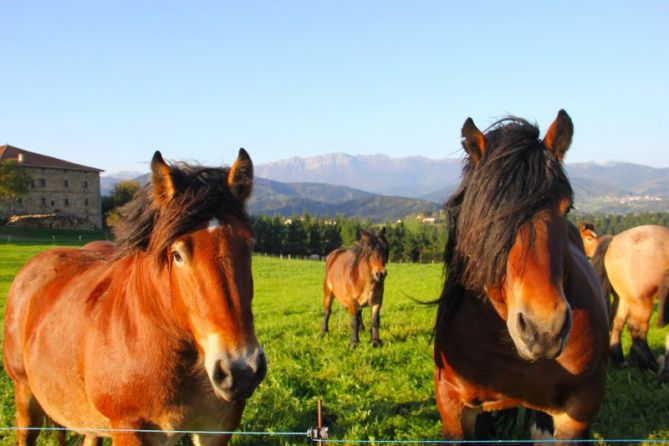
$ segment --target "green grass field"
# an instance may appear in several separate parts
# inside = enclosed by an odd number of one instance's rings
[[[254,305],[257,335],[267,354],[269,371],[266,379],[248,403],[241,427],[243,431],[303,432],[316,424],[316,400],[322,399],[331,438],[354,440],[411,440],[440,438],[440,422],[433,395],[430,336],[436,308],[417,304],[411,298],[429,300],[438,296],[443,280],[442,265],[390,264],[382,313],[381,335],[384,345],[377,349],[370,348],[368,331],[361,335],[361,345],[353,351],[349,346],[349,323],[347,315],[338,303],[334,305],[329,336],[322,340],[318,339],[321,317],[322,279],[324,265],[320,262],[254,257],[255,296]],[[595,438],[669,439],[669,385],[658,383],[654,374],[627,368],[609,371],[607,395],[593,430]],[[4,299],[11,280],[22,264],[45,246],[0,244],[0,312],[4,313]],[[13,421],[12,391],[9,379],[0,371],[0,427],[12,426]],[[253,437],[235,436],[233,443],[239,445],[278,444],[305,444],[306,437]],[[665,331],[653,327],[650,338],[651,347],[657,355],[663,351]],[[0,431],[0,445],[14,444],[14,435]],[[41,444],[55,444],[54,435],[42,435]],[[70,441],[73,445],[80,440],[71,435]],[[370,312],[366,310],[364,316],[367,321]]]

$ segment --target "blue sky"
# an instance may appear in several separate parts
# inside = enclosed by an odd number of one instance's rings
[[[216,165],[232,163],[238,147],[245,146],[256,163],[333,152],[440,158],[461,156],[458,134],[468,115],[482,128],[505,114],[515,114],[537,122],[544,131],[560,108],[565,108],[575,122],[575,138],[566,162],[621,160],[659,167],[669,166],[669,146],[666,127],[669,122],[669,2],[665,1],[363,1],[293,1],[201,2],[191,1],[37,2],[0,0],[1,33],[0,42],[0,142],[115,172],[122,169],[146,170],[154,150],[160,149],[166,158]]]

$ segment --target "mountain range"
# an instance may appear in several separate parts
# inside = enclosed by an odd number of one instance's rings
[[[256,177],[253,195],[248,207],[252,214],[282,215],[287,216],[304,212],[320,216],[340,214],[379,221],[393,220],[421,212],[436,211],[458,185],[462,161],[453,158],[433,159],[417,156],[401,158],[394,158],[384,155],[367,155],[357,156],[340,153],[332,153],[320,156],[303,158],[297,157],[254,166]],[[627,213],[632,212],[669,212],[669,168],[655,168],[631,163],[608,162],[603,164],[593,163],[566,164],[566,169],[576,196],[575,208],[581,212]],[[121,175],[112,174],[101,178],[102,194],[109,194],[115,183],[133,176],[130,171]],[[146,181],[149,175],[144,175],[139,181]]]

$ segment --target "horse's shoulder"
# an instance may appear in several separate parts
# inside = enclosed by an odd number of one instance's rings
[[[345,248],[338,248],[330,252],[326,258],[326,263],[330,264],[348,252],[350,251]]]

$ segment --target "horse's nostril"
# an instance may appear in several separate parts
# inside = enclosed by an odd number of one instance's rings
[[[223,366],[222,362],[219,362],[216,367],[213,374],[213,379],[216,384],[220,387],[225,387],[224,384],[229,375],[223,368]]]
[[[261,354],[258,359],[258,364],[255,373],[255,377],[257,380],[261,380],[265,377],[267,370],[267,363],[264,354]]]
[[[521,331],[525,332],[527,329],[527,325],[524,317],[522,312],[519,312],[518,315],[518,326],[520,330]]]

